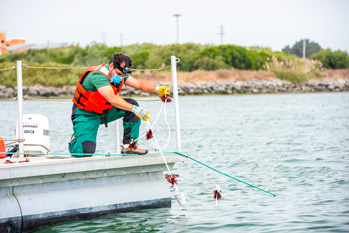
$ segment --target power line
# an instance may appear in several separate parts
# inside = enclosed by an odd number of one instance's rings
[[[220,32],[218,33],[221,37],[221,45],[223,45],[223,35],[226,34],[224,31],[223,25],[221,25],[220,30]]]

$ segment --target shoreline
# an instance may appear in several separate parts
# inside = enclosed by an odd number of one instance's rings
[[[236,81],[232,80],[223,82],[212,81],[188,82],[179,83],[178,86],[180,90],[179,95],[202,95],[221,94],[225,95],[234,94],[255,94],[278,93],[303,93],[326,92],[349,92],[349,78],[337,78],[311,79],[306,83],[299,85],[292,84],[292,83],[274,78],[264,80],[252,79],[245,81]],[[46,87],[39,84],[32,86],[23,86],[23,95],[27,97],[73,97],[76,86],[65,86],[61,88],[55,87]],[[17,87],[14,88],[10,87],[0,86],[0,99],[5,99],[12,98],[17,96]],[[138,90],[125,86],[120,93],[121,96],[152,96],[151,94],[142,92]],[[166,85],[172,87],[172,83],[168,82],[153,82],[154,85]]]

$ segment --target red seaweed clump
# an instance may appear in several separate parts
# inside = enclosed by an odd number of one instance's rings
[[[132,138],[130,145],[129,143],[129,147],[128,148],[132,150],[134,150],[138,148],[137,145],[137,141],[133,139]]]
[[[168,103],[172,102],[172,98],[174,98],[170,95],[165,94],[163,95],[158,97],[160,98],[162,102],[167,103]]]
[[[153,138],[153,131],[150,129],[149,129],[146,134],[146,140],[149,140]]]
[[[218,190],[214,190],[213,193],[214,194],[213,198],[217,200],[219,200],[223,197],[222,196]]]
[[[178,176],[180,175],[176,174],[168,175],[170,174],[166,174],[164,175],[166,180],[173,186],[174,184],[178,184],[176,178],[180,177]]]

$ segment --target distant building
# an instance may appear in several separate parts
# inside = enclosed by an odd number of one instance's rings
[[[25,39],[15,39],[7,40],[6,37],[6,33],[0,33],[0,54],[4,54],[8,53],[7,48],[13,46],[17,45],[21,45],[25,44]],[[20,52],[20,51],[21,50],[17,51]]]
[[[6,40],[6,33],[0,33],[0,55],[2,54],[11,53],[22,52],[26,51],[30,49],[48,49],[65,47],[69,47],[71,46],[67,43],[55,43],[39,44],[40,45],[32,44],[27,44],[25,43],[25,39],[18,39]]]

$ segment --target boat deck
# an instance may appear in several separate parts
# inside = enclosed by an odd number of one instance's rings
[[[35,230],[41,227],[63,221],[95,217],[103,214],[128,211],[136,209],[164,207],[171,207],[170,185],[164,178],[163,172],[168,170],[160,152],[144,155],[126,155],[96,156],[81,158],[73,158],[69,156],[51,157],[8,158],[0,159],[0,206],[4,211],[0,211],[0,232],[23,232]],[[185,162],[187,158],[175,152],[164,153],[167,165],[171,170],[176,162]],[[7,159],[15,163],[4,163]],[[29,162],[21,162],[28,158]]]
[[[83,172],[84,178],[96,178],[101,177],[122,175],[142,173],[157,171],[167,171],[167,168],[160,153],[152,153],[145,155],[122,155],[100,156],[96,156],[80,158],[72,158],[71,156],[39,157],[11,158],[13,159],[6,158],[0,159],[0,187],[13,186],[21,185],[20,183],[28,185],[29,184],[51,182],[81,179],[81,173],[77,177],[76,174]],[[174,152],[172,152],[163,154],[171,170],[175,162],[184,162],[188,159]],[[6,163],[6,161],[10,161],[13,163]]]

